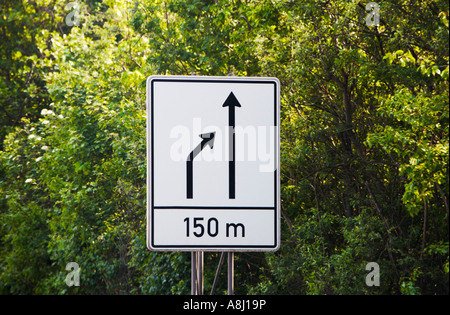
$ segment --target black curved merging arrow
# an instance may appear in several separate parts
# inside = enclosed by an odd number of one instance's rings
[[[193,161],[196,156],[201,152],[206,145],[209,145],[212,150],[214,143],[215,132],[206,133],[198,135],[203,139],[200,144],[197,145],[192,152],[188,155],[186,163],[186,168],[187,172],[186,176],[187,182],[186,186],[187,188],[187,192],[186,199],[193,199]]]
[[[235,96],[233,92],[231,92],[225,101],[222,107],[229,107],[228,115],[229,125],[228,123],[229,139],[229,199],[235,199],[235,107],[241,107],[240,103]]]

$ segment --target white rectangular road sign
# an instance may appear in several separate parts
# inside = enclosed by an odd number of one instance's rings
[[[278,250],[280,243],[279,148],[279,112],[280,86],[277,78],[177,76],[150,76],[147,81],[147,245],[150,250],[179,251],[267,251]]]

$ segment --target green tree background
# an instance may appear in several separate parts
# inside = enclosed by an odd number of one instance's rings
[[[91,0],[78,3],[76,10],[63,0],[1,1],[0,30],[2,39],[0,53],[0,294],[185,294],[190,292],[190,253],[149,253],[145,244],[146,181],[145,78],[153,74],[275,76],[281,80],[281,156],[282,248],[274,253],[236,253],[237,294],[449,294],[449,168],[449,5],[447,0],[405,1],[379,1],[380,25],[368,26],[364,1],[224,0]],[[219,257],[218,253],[205,254],[205,290],[209,290]],[[380,287],[365,284],[367,262],[377,262],[380,267]],[[67,287],[65,280],[69,261],[80,265],[80,286]],[[218,285],[218,294],[227,292],[224,278]],[[65,22],[70,13],[79,26]]]

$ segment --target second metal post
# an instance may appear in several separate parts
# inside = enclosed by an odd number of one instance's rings
[[[228,295],[233,295],[234,293],[234,252],[228,252]]]

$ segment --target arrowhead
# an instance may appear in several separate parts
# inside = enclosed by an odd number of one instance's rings
[[[198,135],[203,139],[202,142],[202,147],[203,149],[204,145],[209,145],[211,149],[213,148],[215,136],[215,132],[209,132],[211,133],[206,133]]]
[[[235,96],[233,92],[230,92],[229,96],[228,96],[223,105],[223,107],[228,107],[226,106],[235,107],[241,107],[241,106],[239,102]]]

